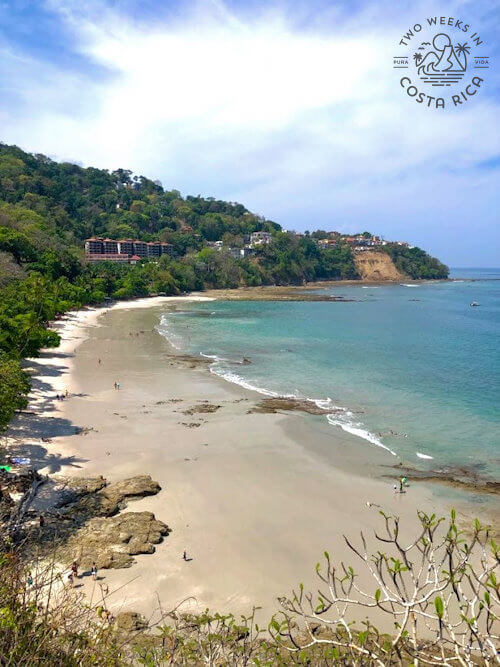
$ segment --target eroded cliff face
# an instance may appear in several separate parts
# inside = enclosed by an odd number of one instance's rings
[[[354,253],[354,261],[359,274],[362,280],[369,281],[399,281],[403,279],[409,279],[406,275],[398,270],[394,264],[390,256],[384,252],[373,250],[358,252]]]

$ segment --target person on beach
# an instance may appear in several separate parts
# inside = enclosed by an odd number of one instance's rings
[[[120,382],[117,382],[116,384],[117,386],[116,387],[119,391],[121,386],[120,383]]]
[[[101,358],[98,359],[98,364],[101,365]]]
[[[39,524],[40,528],[43,528],[45,524],[45,520],[43,516],[44,515],[39,515]]]
[[[72,587],[74,587],[74,576],[72,571],[70,571],[68,575],[68,584]]]
[[[76,579],[78,576],[78,563],[75,561],[74,560],[71,566],[71,571]]]
[[[115,380],[114,384],[114,388],[116,391],[117,387],[117,383]]]
[[[91,571],[91,575],[93,580],[96,581],[97,579],[97,567],[95,562],[92,563]]]
[[[26,583],[28,588],[32,588],[34,583],[34,581],[31,572],[28,572]]]

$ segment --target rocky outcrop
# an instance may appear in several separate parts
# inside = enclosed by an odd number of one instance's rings
[[[115,618],[115,627],[119,630],[128,633],[135,631],[140,631],[146,629],[148,626],[146,619],[141,615],[135,612],[119,612]]]
[[[69,563],[76,559],[82,569],[89,569],[94,561],[99,569],[120,568],[130,567],[134,561],[134,556],[140,554],[151,554],[155,552],[155,545],[162,541],[163,536],[167,535],[170,531],[166,524],[156,519],[152,512],[125,512],[113,517],[99,517],[91,519],[73,535],[68,540],[62,551],[64,560]]]
[[[59,479],[61,487],[57,511],[47,515],[43,528],[39,529],[37,540],[50,548],[57,543],[59,561],[67,565],[76,560],[82,569],[89,569],[94,561],[99,569],[130,567],[136,555],[154,553],[155,547],[170,531],[169,527],[150,512],[121,512],[130,501],[159,493],[161,486],[148,475],[140,475],[109,484],[103,477]]]
[[[161,489],[160,485],[147,475],[140,475],[107,485],[106,481],[103,477],[95,478],[87,478],[79,480],[72,480],[65,491],[65,495],[61,504],[62,508],[62,514],[70,515],[73,519],[80,522],[90,517],[97,516],[113,516],[120,510],[127,506],[127,501],[158,493]]]
[[[299,411],[314,415],[323,415],[333,413],[340,410],[332,407],[326,408],[319,407],[314,401],[305,399],[284,397],[272,397],[262,399],[251,408],[247,413],[270,414],[274,414],[280,411]]]
[[[196,405],[183,411],[182,410],[182,414],[187,415],[193,415],[199,413],[206,414],[210,414],[215,412],[222,407],[220,405],[212,404],[207,401],[202,401]]]
[[[382,281],[394,281],[407,280],[408,276],[400,272],[394,264],[391,257],[386,253],[382,251],[370,250],[353,253],[355,264],[361,280],[377,282]]]

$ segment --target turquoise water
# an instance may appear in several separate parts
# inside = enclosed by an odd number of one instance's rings
[[[499,408],[500,364],[500,270],[455,269],[451,276],[475,280],[413,285],[363,286],[341,286],[320,291],[356,300],[348,303],[310,302],[211,302],[191,303],[187,309],[163,316],[160,331],[185,352],[208,355],[215,359],[211,370],[231,381],[267,394],[290,395],[310,398],[333,411],[326,417],[334,430],[341,428],[363,439],[367,447],[385,447],[412,464],[465,465],[498,477],[500,470]],[[251,360],[251,364],[242,365],[243,356]],[[480,304],[478,308],[469,307],[472,300]]]

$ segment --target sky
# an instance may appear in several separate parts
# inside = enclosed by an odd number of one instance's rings
[[[350,233],[364,230],[421,246],[452,266],[500,267],[499,183],[500,167],[500,50],[498,40],[500,6],[496,0],[441,2],[422,0],[388,3],[381,0],[216,0],[173,2],[166,0],[0,0],[0,141],[61,160],[110,169],[122,167],[162,182],[164,188],[239,202],[290,230],[325,229]],[[463,20],[481,36],[485,53],[491,64],[476,95],[457,107],[438,109],[419,104],[400,87],[401,71],[392,69],[393,56],[413,53],[398,43],[411,26],[435,15]],[[407,70],[421,90],[415,70]]]

